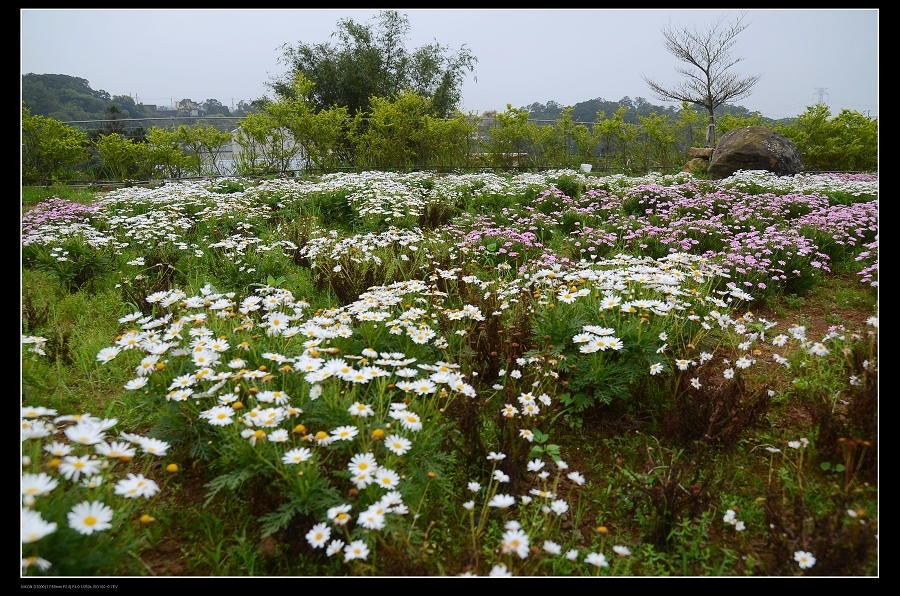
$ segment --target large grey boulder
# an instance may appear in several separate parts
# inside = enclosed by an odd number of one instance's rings
[[[793,175],[802,172],[802,160],[798,147],[790,140],[765,126],[752,126],[733,130],[723,135],[717,144],[711,158],[708,173],[710,178],[718,179],[725,178],[740,170],[765,170],[780,175]]]

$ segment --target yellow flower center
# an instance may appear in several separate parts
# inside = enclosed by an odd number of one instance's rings
[[[88,526],[91,526],[95,525],[97,521],[95,517],[92,516],[88,516],[84,518],[83,523]]]

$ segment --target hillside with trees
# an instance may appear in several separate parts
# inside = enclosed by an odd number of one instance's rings
[[[41,74],[29,73],[22,76],[21,98],[31,114],[55,119],[64,122],[152,118],[163,116],[189,116],[193,115],[241,117],[253,111],[253,102],[240,101],[233,110],[216,99],[207,99],[201,102],[185,99],[180,100],[177,108],[167,111],[159,111],[155,107],[137,103],[130,95],[112,95],[104,90],[94,90],[87,79],[64,74]]]
[[[64,121],[73,121],[115,119],[110,115],[117,115],[123,118],[143,118],[156,116],[156,112],[142,105],[136,104],[132,97],[125,95],[112,95],[106,91],[91,88],[88,80],[64,74],[38,74],[30,73],[22,76],[22,99],[33,114]]]

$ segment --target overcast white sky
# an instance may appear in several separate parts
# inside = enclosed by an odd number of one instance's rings
[[[64,74],[86,79],[93,89],[137,98],[141,103],[165,105],[187,98],[200,102],[213,98],[229,106],[272,94],[265,84],[286,71],[279,62],[284,44],[328,42],[342,17],[369,24],[379,10],[333,9],[163,9],[157,10],[21,9],[21,73]],[[406,47],[410,51],[435,41],[455,52],[465,45],[478,59],[474,76],[468,76],[463,87],[463,111],[479,112],[554,101],[566,107],[598,97],[610,101],[641,97],[656,105],[676,105],[655,100],[641,75],[672,85],[684,80],[675,70],[684,65],[665,51],[661,29],[670,22],[676,26],[708,26],[724,15],[728,21],[740,15],[738,10],[576,9],[396,9],[409,18],[411,28]],[[836,116],[843,107],[878,116],[879,11],[875,9],[764,10],[747,10],[748,28],[739,35],[731,56],[742,59],[730,72],[763,77],[748,98],[733,102],[771,118],[793,117],[822,100]]]

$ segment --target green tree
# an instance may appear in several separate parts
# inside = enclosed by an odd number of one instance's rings
[[[288,135],[297,155],[302,155],[307,169],[311,164],[311,155],[316,152],[314,134],[316,116],[314,104],[311,95],[316,84],[310,80],[303,74],[297,73],[291,85],[290,93],[279,97],[274,101],[267,103],[264,109]]]
[[[761,76],[740,77],[728,70],[742,58],[732,58],[731,51],[739,34],[750,25],[743,23],[744,14],[725,26],[723,18],[703,30],[695,28],[666,26],[662,31],[667,51],[690,67],[675,69],[687,79],[676,86],[668,86],[644,76],[644,80],[657,98],[666,101],[684,101],[701,106],[706,110],[710,121],[706,141],[707,146],[712,147],[716,142],[716,120],[715,109],[727,101],[748,97]]]
[[[489,159],[493,167],[506,167],[517,162],[520,156],[527,153],[529,146],[529,132],[528,111],[522,108],[516,109],[511,104],[507,104],[507,110],[502,113],[496,113],[494,117],[495,125],[488,130],[488,138]]]
[[[217,158],[221,149],[232,137],[230,132],[222,132],[211,126],[196,125],[192,126],[180,125],[177,130],[178,138],[188,149],[187,153],[192,159],[197,177],[207,173],[214,174],[222,174]]]
[[[537,102],[523,107],[529,111],[530,119],[539,120],[557,120],[561,118],[566,107],[561,105],[551,99],[545,105]]]
[[[636,165],[633,161],[636,140],[638,133],[638,126],[625,121],[627,107],[623,105],[615,112],[612,118],[606,118],[603,112],[598,113],[598,119],[595,127],[601,142],[603,154],[608,157],[607,166],[615,166],[624,171],[632,171]]]
[[[688,102],[683,101],[677,117],[677,124],[678,134],[681,149],[685,151],[690,147],[694,147],[701,141],[702,137],[700,130],[702,123],[702,115]]]
[[[541,168],[549,168],[561,164],[565,164],[569,159],[566,138],[555,123],[541,123],[530,120],[527,125],[529,144],[529,156],[526,162],[519,162],[524,165]]]
[[[107,179],[122,181],[138,175],[141,159],[141,148],[133,140],[118,133],[113,133],[100,136],[93,144],[100,158],[102,170]]]
[[[104,135],[116,134],[125,135],[125,125],[123,121],[128,115],[121,111],[117,105],[113,104],[107,107],[105,118],[102,124],[100,134]]]
[[[22,179],[25,184],[42,183],[49,180],[61,180],[70,178],[79,166],[86,165],[89,155],[87,148],[89,143],[86,134],[82,131],[65,125],[57,120],[40,116],[33,116],[23,103],[22,112]]]
[[[844,159],[840,162],[840,170],[867,171],[877,171],[878,165],[878,120],[870,118],[860,112],[843,108],[840,113],[832,119],[831,124],[834,135],[837,139],[842,150],[837,154]]]
[[[240,148],[233,154],[236,172],[242,175],[258,175],[285,172],[289,169],[291,160],[299,154],[299,147],[288,130],[280,124],[276,117],[266,112],[248,114],[239,124],[235,136],[235,142]]]
[[[871,171],[877,169],[878,140],[878,128],[877,119],[870,119],[859,112],[843,109],[838,116],[831,118],[830,108],[823,103],[810,106],[788,125],[775,126],[775,130],[795,143],[801,153],[804,169],[808,170],[855,171]]]
[[[670,119],[663,115],[654,112],[647,116],[638,116],[639,124],[637,141],[640,150],[638,154],[641,171],[648,171],[656,165],[664,171],[669,169],[676,158],[675,154],[676,128]]]
[[[356,160],[352,149],[356,144],[357,133],[359,129],[356,121],[350,116],[347,108],[343,106],[332,106],[331,108],[317,112],[310,120],[310,125],[308,130],[309,142],[304,144],[308,164],[312,167],[327,170],[352,164]]]
[[[215,99],[207,99],[199,105],[199,109],[202,114],[208,116],[212,116],[216,115],[221,116],[230,116],[229,108],[217,100]]]
[[[168,130],[157,127],[151,127],[146,136],[145,142],[139,145],[142,149],[141,158],[143,159],[142,170],[148,178],[162,177],[176,179],[182,176],[188,167],[190,158],[184,152],[178,132],[174,130]]]
[[[232,116],[241,117],[258,112],[251,103],[240,99],[232,112]]]
[[[573,106],[573,110],[572,117],[575,122],[594,122],[599,112],[613,114],[621,107],[626,107],[630,112],[626,111],[626,122],[637,124],[636,114],[633,110],[634,106],[630,98],[627,96],[618,101],[607,101],[601,98],[598,98],[578,103]]]
[[[152,111],[142,104],[137,104],[131,96],[125,95],[117,95],[112,97],[111,102],[120,112],[122,118],[130,118],[135,119],[139,118],[156,117],[155,111]]]
[[[580,163],[593,163],[595,160],[594,152],[600,142],[600,131],[581,123],[575,124],[572,117],[574,110],[573,106],[563,109],[557,124],[561,134],[575,145]]]
[[[261,104],[261,112],[271,118],[272,125],[280,128],[271,132],[270,141],[277,143],[275,149],[283,154],[291,150],[297,150],[291,157],[300,156],[304,159],[306,168],[330,169],[350,162],[354,143],[353,135],[356,128],[356,124],[345,107],[334,106],[325,110],[315,111],[312,94],[315,84],[302,74],[298,73],[291,85],[290,93],[278,97],[275,101],[267,100]]]
[[[717,131],[723,135],[733,130],[753,126],[765,126],[772,128],[771,122],[763,117],[757,111],[744,116],[738,116],[726,113],[719,117],[717,124]]]
[[[476,131],[476,125],[473,119],[463,114],[459,113],[452,118],[438,118],[428,115],[423,116],[421,135],[423,152],[423,167],[457,168],[468,165],[471,152],[474,143],[472,139]]]
[[[346,107],[351,116],[369,112],[372,97],[395,98],[403,91],[410,90],[431,100],[431,115],[450,116],[461,99],[461,87],[466,72],[473,72],[477,58],[464,46],[455,52],[437,43],[424,46],[409,53],[405,46],[410,28],[408,17],[392,10],[383,10],[368,24],[360,24],[348,18],[337,22],[337,31],[332,34],[338,43],[284,45],[280,62],[287,65],[288,71],[284,78],[271,84],[277,96],[291,96],[296,73],[302,74],[315,83],[311,98],[317,111],[336,106]]]
[[[66,75],[54,74],[38,74],[30,73],[22,76],[22,100],[32,114],[52,118],[62,122],[71,121],[104,119],[106,110],[112,100],[108,92],[92,90],[87,80]]]
[[[414,92],[402,92],[393,100],[376,96],[371,99],[371,112],[365,132],[360,135],[358,155],[361,160],[359,166],[371,168],[387,168],[405,170],[421,163],[423,152],[424,118],[430,110],[430,101]]]
[[[829,169],[828,165],[833,161],[832,148],[829,138],[831,134],[829,120],[831,115],[829,107],[823,103],[807,107],[807,111],[801,114],[787,127],[783,126],[776,127],[776,131],[792,141],[797,145],[802,157],[804,168],[808,170],[820,170]]]
[[[188,98],[185,98],[178,102],[177,115],[179,117],[187,117],[192,116],[194,111],[199,111],[200,106],[201,105]]]

